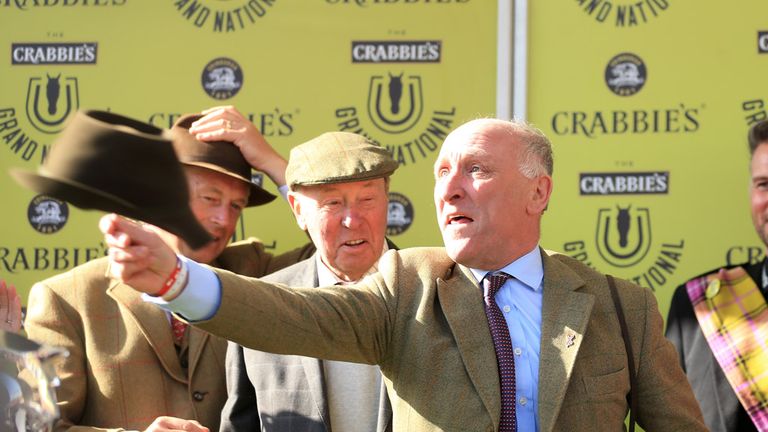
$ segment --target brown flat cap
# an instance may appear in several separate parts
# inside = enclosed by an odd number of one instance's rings
[[[313,185],[360,181],[389,176],[398,168],[398,164],[386,149],[373,144],[361,135],[345,132],[328,132],[293,148],[290,152],[289,161],[286,170],[286,180],[291,189],[303,185]]]
[[[203,142],[196,139],[188,130],[192,123],[204,116],[200,114],[185,114],[175,123],[171,130],[172,142],[178,158],[182,164],[201,167],[233,177],[247,184],[250,191],[247,207],[269,203],[277,197],[251,181],[251,167],[240,151],[233,143],[226,141]]]
[[[63,131],[57,136],[43,165],[35,172],[11,168],[10,173],[18,183],[37,192],[63,200],[83,209],[94,209],[116,213],[153,224],[182,238],[193,248],[199,248],[210,242],[211,237],[189,208],[189,198],[186,178],[167,133],[151,125],[110,112],[92,110],[76,112]]]

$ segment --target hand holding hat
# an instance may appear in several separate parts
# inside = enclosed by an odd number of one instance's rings
[[[272,202],[276,197],[251,181],[251,166],[246,160],[239,149],[232,142],[210,139],[206,141],[198,140],[189,130],[192,124],[204,116],[200,114],[185,114],[178,119],[171,130],[173,145],[180,162],[185,165],[190,165],[205,168],[237,179],[247,184],[249,188],[249,198],[247,206],[254,206]]]
[[[252,167],[267,174],[277,186],[285,185],[285,174],[286,160],[274,150],[255,126],[233,106],[220,106],[211,108],[202,112],[202,116],[189,126],[189,131],[200,141],[229,141],[239,148],[241,153]]]

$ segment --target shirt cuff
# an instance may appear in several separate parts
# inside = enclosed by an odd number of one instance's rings
[[[281,195],[286,201],[288,200],[287,195],[289,190],[289,186],[287,185],[283,185],[278,187],[278,190]]]
[[[167,301],[162,298],[143,294],[142,297],[145,302],[153,303],[163,309],[180,315],[191,322],[208,320],[214,316],[221,303],[221,285],[219,279],[212,270],[193,261],[179,254],[179,258],[189,269],[187,284],[179,295],[171,301]]]

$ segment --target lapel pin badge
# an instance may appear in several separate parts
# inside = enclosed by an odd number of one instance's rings
[[[566,347],[570,348],[572,346],[575,344],[576,334],[572,333],[568,333],[566,337]]]

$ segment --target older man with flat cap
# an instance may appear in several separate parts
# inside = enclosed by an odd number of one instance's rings
[[[328,132],[292,149],[286,171],[286,179],[291,190],[288,197],[299,227],[307,232],[318,249],[314,256],[266,277],[270,281],[293,286],[317,287],[353,283],[376,271],[378,258],[393,245],[385,241],[387,218],[389,177],[398,166],[385,149],[370,143],[362,136],[344,132]],[[255,431],[350,432],[391,430],[391,408],[378,366],[275,354],[248,349],[230,341],[227,354],[227,377],[228,399],[222,414],[221,431]],[[351,288],[339,286],[340,293]]]
[[[57,364],[56,372],[62,383],[57,390],[61,418],[55,426],[55,430],[201,430],[218,428],[221,409],[226,399],[224,367],[227,341],[187,326],[166,313],[145,304],[131,287],[109,279],[107,275],[108,260],[102,257],[34,285],[30,293],[26,326],[29,337],[38,342],[66,348],[71,355]],[[253,276],[261,276],[297,262],[311,254],[313,249],[301,248],[277,257],[268,254],[261,243],[251,239],[226,248],[244,208],[268,203],[275,197],[251,182],[251,167],[236,146],[226,142],[205,142],[197,140],[187,129],[202,115],[188,115],[182,117],[171,130],[173,146],[179,160],[183,165],[189,192],[189,205],[195,218],[213,239],[201,248],[193,249],[180,236],[158,229],[154,229],[174,250],[206,263]],[[134,137],[140,140],[142,135],[137,132]]]

